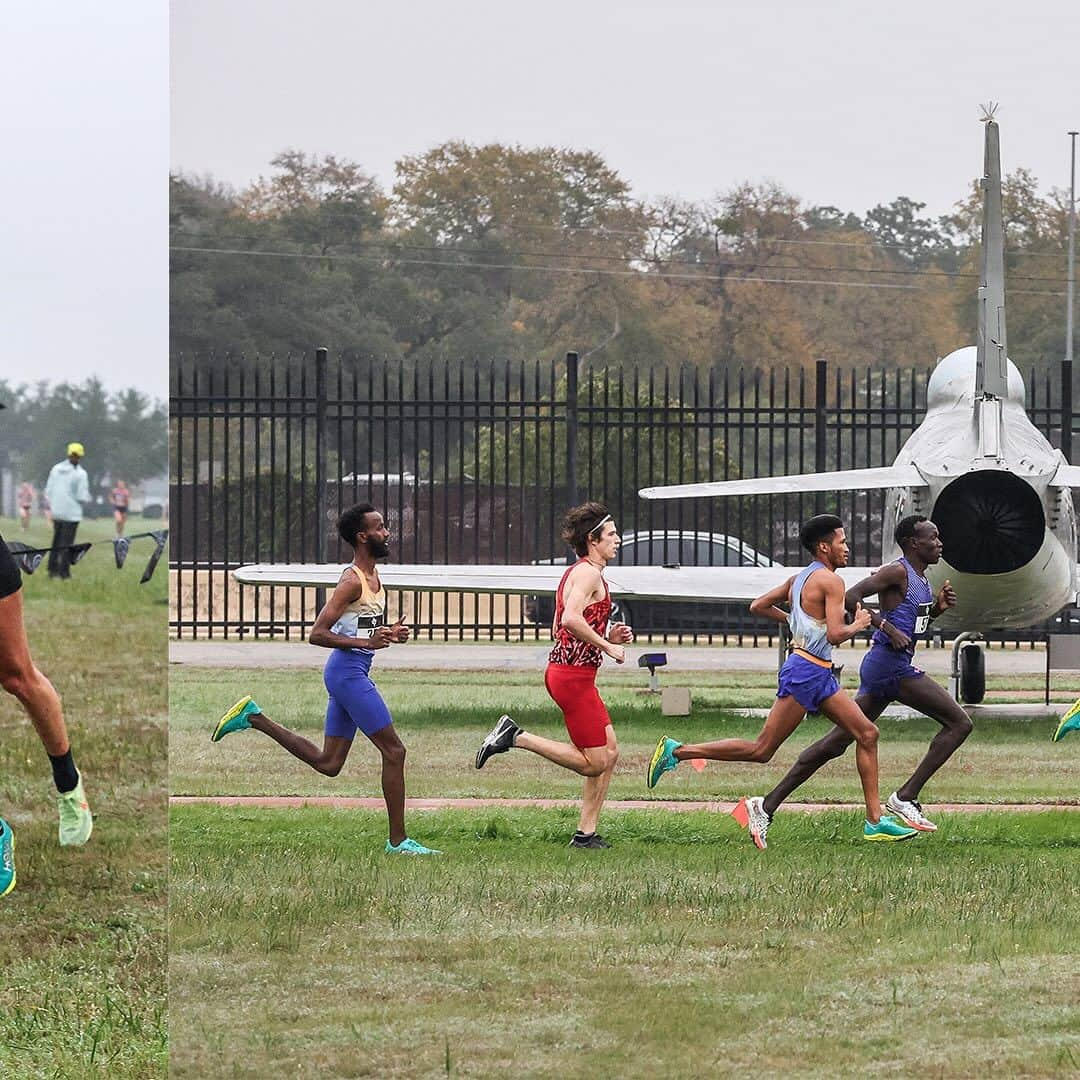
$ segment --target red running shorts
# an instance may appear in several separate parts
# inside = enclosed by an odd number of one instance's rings
[[[591,666],[548,664],[545,674],[545,685],[549,694],[563,712],[566,726],[572,742],[580,749],[605,746],[607,742],[606,729],[611,722],[606,708],[595,686],[598,669]]]

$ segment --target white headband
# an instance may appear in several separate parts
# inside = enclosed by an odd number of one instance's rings
[[[597,532],[603,525],[612,519],[612,515],[608,514],[597,523],[589,532],[590,536]]]

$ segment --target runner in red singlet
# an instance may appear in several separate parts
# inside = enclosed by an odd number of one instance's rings
[[[602,573],[608,562],[616,557],[621,541],[611,516],[600,503],[590,502],[569,510],[563,522],[563,537],[581,557],[564,574],[557,591],[552,633],[554,641],[544,680],[549,694],[562,710],[571,745],[527,733],[508,716],[504,714],[480,746],[475,763],[479,770],[492,755],[505,752],[514,747],[529,750],[585,777],[579,828],[571,841],[571,847],[593,849],[611,846],[595,832],[599,815],[618,756],[616,733],[594,683],[605,653],[620,664],[625,660],[624,646],[634,640],[631,628],[623,623],[607,625],[611,610],[610,596]]]

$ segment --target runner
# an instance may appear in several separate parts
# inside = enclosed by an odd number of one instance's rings
[[[386,853],[409,855],[441,854],[408,837],[405,828],[405,795],[404,766],[406,750],[393,727],[391,716],[370,675],[374,651],[408,641],[411,634],[402,617],[391,627],[384,625],[386,599],[375,562],[389,555],[389,531],[381,515],[371,504],[359,504],[343,512],[338,523],[339,534],[354,551],[353,561],[345,570],[333,593],[317,617],[309,637],[309,643],[332,650],[324,668],[324,684],[329,695],[322,749],[271,720],[248,695],[234,704],[217,723],[211,737],[214,742],[233,732],[253,728],[271,737],[286,750],[325,776],[338,776],[345,762],[358,729],[374,744],[382,756],[382,788],[390,825]]]
[[[60,700],[52,684],[34,665],[25,633],[20,573],[5,542],[0,536],[0,682],[4,690],[16,698],[26,711],[50,759],[57,796],[59,815],[59,843],[64,846],[78,846],[86,843],[92,833],[93,819],[85,796],[82,777],[74,763]],[[14,888],[13,841],[9,826],[5,824],[0,832],[0,896]]]
[[[474,762],[478,770],[493,754],[504,753],[515,747],[527,750],[585,777],[579,826],[569,844],[572,848],[601,849],[611,845],[596,833],[599,816],[618,757],[617,740],[606,709],[594,684],[605,653],[621,665],[625,659],[625,645],[633,641],[632,629],[623,623],[607,625],[611,610],[610,596],[602,571],[616,557],[621,541],[614,522],[605,507],[594,501],[571,509],[564,518],[562,536],[580,557],[564,574],[557,589],[552,631],[554,642],[545,674],[545,688],[561,709],[572,745],[527,733],[507,715],[503,715],[484,740]]]
[[[119,480],[111,492],[111,501],[113,508],[117,536],[123,535],[129,509],[130,493],[123,480]]]
[[[800,542],[815,559],[802,572],[752,602],[751,612],[790,625],[794,649],[780,671],[777,698],[756,741],[731,739],[700,745],[686,745],[666,736],[659,741],[647,771],[647,786],[652,789],[662,774],[688,759],[767,762],[809,712],[821,712],[857,742],[856,759],[867,810],[863,836],[869,841],[896,841],[915,837],[917,831],[882,814],[878,791],[877,729],[841,688],[833,672],[831,646],[842,644],[870,625],[870,613],[857,604],[853,621],[845,626],[845,599],[842,579],[834,572],[847,564],[849,552],[842,521],[833,515],[820,515],[809,520],[801,529]],[[765,849],[768,820],[759,799],[741,799],[732,814],[748,829],[759,849]],[[786,602],[790,604],[790,615],[776,605]]]
[[[930,621],[958,602],[955,592],[947,580],[935,597],[925,577],[926,568],[939,562],[943,548],[936,525],[922,515],[913,515],[900,520],[893,536],[904,555],[852,587],[846,594],[846,607],[851,610],[867,597],[878,595],[880,610],[870,617],[877,628],[860,670],[861,685],[855,702],[866,716],[875,723],[889,703],[898,701],[937,721],[943,728],[932,741],[924,758],[909,779],[888,797],[886,807],[918,831],[934,832],[937,826],[925,816],[918,798],[925,783],[951,757],[972,731],[972,724],[965,710],[933,679],[923,678],[923,672],[912,665],[917,639],[926,634]],[[765,815],[770,820],[785,798],[830,760],[842,755],[853,739],[837,727],[802,752],[783,780],[760,801]]]
[[[29,530],[31,516],[35,495],[35,491],[30,481],[25,481],[18,487],[17,500],[21,529]]]

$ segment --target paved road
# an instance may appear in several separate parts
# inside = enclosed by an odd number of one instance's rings
[[[380,651],[376,663],[381,669],[542,671],[550,646],[529,644],[491,644],[414,642]],[[321,668],[326,659],[326,650],[301,643],[254,642],[171,641],[169,651],[170,663],[229,668]],[[778,649],[771,647],[660,645],[646,648],[631,646],[626,665],[605,664],[605,677],[624,676],[642,682],[644,674],[636,665],[637,657],[646,651],[665,652],[668,658],[667,670],[673,677],[688,671],[776,671]],[[987,674],[1029,674],[1045,672],[1045,652],[1026,649],[988,649]],[[948,675],[951,661],[950,649],[919,650],[919,664],[930,674]],[[838,649],[837,660],[852,669],[860,663],[865,651],[859,648]]]

